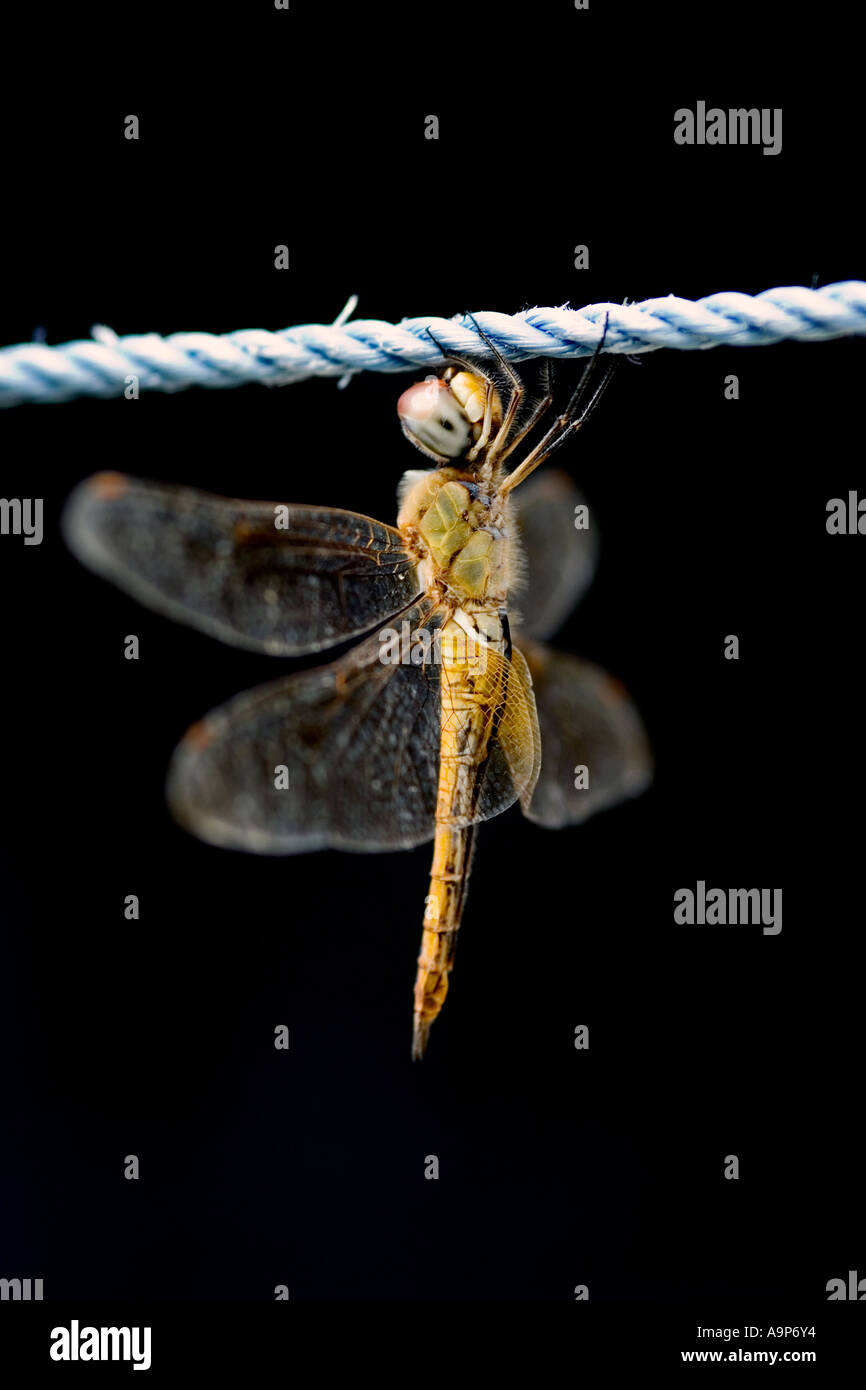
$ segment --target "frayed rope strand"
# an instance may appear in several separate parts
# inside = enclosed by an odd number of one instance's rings
[[[117,336],[109,328],[94,327],[92,339],[51,346],[36,341],[0,349],[0,405],[62,401],[81,396],[120,396],[133,376],[140,389],[174,391],[195,385],[217,388],[256,382],[279,386],[314,376],[345,378],[359,371],[401,372],[414,367],[436,367],[443,359],[427,330],[444,346],[459,354],[485,356],[488,352],[468,318],[413,317],[394,325],[376,320],[345,321],[345,311],[333,325],[309,324],[274,332],[252,329],[223,334],[187,333]],[[756,346],[791,340],[810,342],[866,333],[866,282],[850,281],[815,289],[792,287],[770,289],[756,296],[724,291],[693,302],[671,295],[626,305],[602,303],[579,308],[533,308],[514,315],[481,311],[473,317],[506,359],[517,361],[538,356],[560,359],[587,357],[597,345],[607,316],[606,352],[633,354],[668,348],[691,350],[721,346]]]

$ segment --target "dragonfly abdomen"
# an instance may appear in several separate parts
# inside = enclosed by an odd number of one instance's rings
[[[471,859],[474,827],[457,828],[437,823],[429,892],[426,901],[421,949],[418,959],[414,998],[413,1060],[423,1056],[432,1023],[440,1012],[447,994],[465,898]]]
[[[416,978],[413,1058],[422,1057],[431,1025],[442,1009],[447,992],[466,895],[472,852],[475,792],[479,768],[485,757],[495,712],[488,655],[504,649],[505,638],[496,613],[456,614],[441,628],[440,721],[440,751],[433,862],[425,910],[421,950]],[[480,635],[488,630],[499,635],[488,642]]]

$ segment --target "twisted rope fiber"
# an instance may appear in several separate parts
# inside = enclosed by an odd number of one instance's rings
[[[443,360],[427,329],[446,347],[463,355],[486,355],[487,350],[466,316],[408,318],[395,325],[376,320],[344,321],[346,310],[333,325],[307,324],[275,332],[253,329],[218,335],[196,332],[118,336],[106,327],[95,327],[91,338],[52,347],[35,341],[0,349],[0,405],[68,400],[78,396],[112,397],[122,394],[127,376],[136,376],[142,389],[176,391],[190,386],[225,387],[257,382],[279,386],[314,376],[342,378],[361,370],[400,372],[414,366],[435,367]],[[757,346],[789,339],[808,342],[866,333],[866,282],[849,281],[814,289],[795,286],[771,289],[754,296],[724,291],[693,302],[672,295],[629,304],[598,303],[581,308],[532,308],[513,315],[482,311],[473,316],[505,358],[514,361],[540,356],[559,359],[587,357],[597,344],[607,315],[606,352],[632,354],[667,348],[694,350],[720,346]]]

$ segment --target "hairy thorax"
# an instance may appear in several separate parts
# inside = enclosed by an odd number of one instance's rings
[[[505,606],[511,574],[512,553],[507,514],[508,501],[485,491],[485,482],[476,473],[443,466],[433,471],[406,474],[401,488],[398,526],[407,550],[416,563],[427,591],[435,591],[456,607],[497,610]]]

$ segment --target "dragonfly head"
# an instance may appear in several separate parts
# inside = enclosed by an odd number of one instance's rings
[[[501,403],[495,388],[479,375],[468,371],[449,368],[442,376],[430,375],[404,392],[399,399],[397,409],[404,435],[421,451],[441,463],[459,458],[469,453],[481,437],[488,389],[491,393],[491,425],[494,430],[502,419]]]

